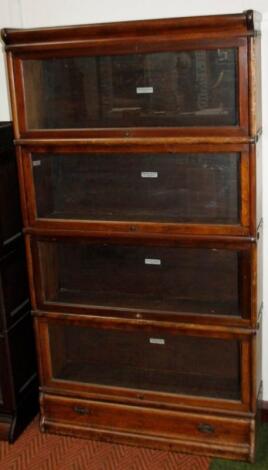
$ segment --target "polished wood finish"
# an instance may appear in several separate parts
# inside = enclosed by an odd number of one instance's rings
[[[175,451],[195,453],[241,460],[249,460],[251,451],[251,431],[254,426],[254,420],[240,418],[218,417],[208,413],[203,414],[168,411],[159,409],[153,409],[142,406],[117,405],[104,402],[66,398],[47,394],[41,396],[41,408],[42,412],[41,429],[46,431],[95,439],[99,439],[108,442],[136,445]]]
[[[248,413],[250,397],[248,391],[251,387],[247,366],[252,355],[252,333],[248,330],[223,327],[216,327],[171,323],[165,323],[160,326],[158,322],[133,321],[105,319],[89,316],[79,317],[72,315],[48,313],[39,315],[36,311],[35,327],[41,351],[43,378],[42,388],[48,392],[61,391],[68,394],[81,391],[84,397],[101,396],[106,399],[119,402],[123,400],[136,404],[140,403],[172,409],[191,408],[220,410],[225,413],[236,412],[241,415]],[[70,338],[73,334],[73,345],[87,343],[91,353],[82,358],[84,350],[76,351],[68,344],[67,336],[62,333],[69,330]],[[68,376],[68,369],[73,366],[77,373],[76,377]],[[177,378],[172,385],[166,385],[166,381],[172,380],[173,370]],[[89,377],[96,373],[96,379],[79,379],[79,374]],[[104,373],[105,363],[112,369],[112,374]],[[127,341],[128,349],[123,353],[125,345]],[[157,367],[152,366],[154,360],[158,363]],[[140,381],[134,379],[138,372]],[[102,347],[103,341],[108,343],[106,347]],[[126,379],[131,382],[132,386],[126,384]],[[174,387],[182,388],[179,393]],[[217,379],[212,375],[217,371]],[[231,392],[231,382],[235,388]],[[196,380],[200,385],[193,386]],[[110,358],[107,363],[106,353]],[[194,370],[194,363],[199,371]],[[191,392],[187,391],[187,387],[191,388]],[[225,394],[233,393],[232,397]],[[81,362],[81,368],[77,365]]]
[[[133,37],[133,34],[151,38],[152,34],[157,35],[160,33],[164,35],[168,31],[173,31],[180,36],[184,37],[185,32],[191,37],[196,35],[202,38],[205,36],[210,37],[212,33],[216,34],[220,37],[232,37],[249,36],[253,35],[255,30],[260,30],[261,15],[250,10],[239,14],[217,15],[195,17],[177,18],[113,23],[105,24],[57,27],[33,29],[29,30],[11,29],[4,29],[2,32],[2,37],[6,44],[13,47],[17,44],[18,48],[23,44],[39,44],[47,41],[53,44],[57,43],[59,48],[65,43],[69,44],[79,42],[79,40],[89,40],[92,36],[102,40],[104,36],[112,42],[114,42],[116,38],[125,35]],[[159,43],[163,38],[159,38]]]
[[[87,238],[77,237],[75,243],[68,237],[55,236],[52,238],[36,236],[31,239],[29,254],[33,268],[35,299],[37,308],[66,312],[87,313],[94,311],[103,316],[115,316],[125,318],[153,319],[156,315],[160,321],[170,320],[177,321],[187,318],[188,321],[212,323],[255,325],[257,316],[256,295],[254,288],[255,276],[252,266],[256,257],[256,247],[251,243],[241,243],[206,241],[202,238],[191,243],[184,239],[166,240],[160,239],[114,238],[109,243],[105,237],[101,240],[99,236]],[[163,267],[147,265],[151,259],[158,259]],[[117,270],[117,276],[112,280],[112,273]],[[110,285],[104,291],[104,285]],[[192,292],[187,288],[192,285]]]
[[[254,462],[258,407],[262,399],[261,369],[262,261],[261,176],[260,139],[261,132],[260,83],[260,14],[249,11],[240,14],[24,30],[3,30],[2,37],[6,46],[14,124],[30,291],[33,310],[41,387],[41,430],[117,442],[245,460]]]
[[[254,87],[255,81],[248,64],[248,41],[257,31],[251,11],[240,15],[229,15],[182,19],[144,21],[74,27],[31,30],[3,30],[2,37],[6,44],[10,82],[10,87],[14,113],[16,139],[38,137],[53,140],[62,137],[68,138],[72,136],[83,138],[118,137],[122,139],[150,137],[154,138],[165,137],[220,137],[244,138],[249,136],[249,104],[253,110],[254,92],[250,104],[248,98],[248,78]],[[45,104],[37,103],[42,93],[39,85],[42,81],[42,74],[39,66],[27,76],[23,64],[31,64],[35,61],[42,65],[51,58],[59,63],[63,60],[63,71],[66,64],[67,71],[72,69],[68,61],[78,58],[87,58],[94,62],[95,57],[125,57],[129,56],[146,57],[146,54],[182,52],[183,56],[182,68],[186,69],[187,55],[191,51],[201,51],[201,56],[196,55],[196,60],[200,61],[204,51],[220,51],[222,47],[236,52],[236,75],[237,111],[238,123],[216,125],[215,117],[210,120],[210,124],[194,123],[189,127],[170,122],[167,127],[164,122],[154,129],[153,122],[145,128],[142,122],[135,124],[134,119],[123,118],[119,124],[97,125],[92,122],[91,130],[88,123],[78,126],[80,118],[76,117],[71,125],[58,124],[53,130],[52,118],[55,112],[63,112],[62,119],[66,117],[70,109],[68,98],[59,103],[54,102],[54,111],[49,114],[47,124],[31,128],[29,120],[37,119],[37,113],[43,113]],[[87,94],[80,100],[78,106],[77,96],[72,95],[80,117],[87,101]],[[76,87],[82,75],[79,71],[70,75],[70,79],[73,83],[70,91]],[[202,62],[197,70],[197,77],[204,81],[204,72]],[[213,83],[214,87],[219,86],[225,76],[224,71]],[[169,96],[171,79],[165,85],[165,97]],[[209,97],[207,90],[202,89],[200,99]],[[225,51],[223,56],[219,56],[219,63],[224,63]],[[58,91],[62,88],[67,79],[57,87]],[[29,99],[27,107],[27,87],[31,91],[28,95]],[[131,104],[131,114],[137,106]],[[104,76],[107,81],[109,74],[106,70]],[[251,65],[255,64],[251,53]],[[232,86],[227,87],[227,91],[233,90]],[[124,109],[124,104],[115,110]],[[128,83],[132,74],[126,78]],[[186,80],[187,87],[191,77]],[[161,79],[162,84],[163,73],[160,73]],[[27,108],[30,114],[27,119]],[[84,73],[88,68],[84,66]],[[125,89],[124,85],[119,93]],[[89,102],[95,97],[92,95]],[[117,59],[113,59],[116,65]],[[189,98],[185,101],[189,104]]]
[[[249,167],[255,156],[250,146],[244,145],[172,145],[136,147],[125,143],[108,150],[106,146],[96,146],[92,153],[92,146],[69,147],[65,144],[59,148],[49,146],[22,148],[18,155],[19,165],[23,167],[24,184],[28,209],[29,225],[34,227],[58,229],[65,226],[74,229],[79,226],[83,230],[104,230],[111,229],[117,231],[165,233],[206,233],[244,235],[256,234],[255,202],[250,200],[251,182],[249,178]],[[155,178],[146,178],[148,170],[154,169]],[[58,196],[54,195],[56,188],[59,188]],[[102,174],[98,169],[98,165],[102,165]],[[199,194],[201,184],[203,197]],[[169,174],[174,174],[172,181]],[[215,171],[212,169],[215,161]]]
[[[11,123],[0,123],[0,438],[13,442],[23,430],[37,411],[38,405],[38,386],[37,381],[33,327],[30,312],[30,305],[24,245],[22,235],[22,225],[20,211],[15,151]]]

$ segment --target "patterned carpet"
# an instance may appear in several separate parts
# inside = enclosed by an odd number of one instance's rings
[[[11,445],[5,442],[0,442],[0,469],[3,470],[182,470],[208,470],[210,462],[209,458],[168,452],[111,444],[60,436],[45,434],[39,432],[38,416],[28,427],[15,444]]]
[[[208,458],[162,451],[131,447],[72,438],[40,433],[39,428],[38,418],[37,416],[16,442],[11,445],[5,442],[0,442],[0,469],[3,470],[181,470],[208,470],[210,461]]]

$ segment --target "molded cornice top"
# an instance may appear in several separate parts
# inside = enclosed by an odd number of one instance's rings
[[[118,39],[124,37],[129,38],[150,37],[156,35],[175,36],[179,39],[197,39],[202,36],[213,37],[226,36],[230,37],[254,35],[260,30],[261,14],[251,10],[242,13],[234,14],[177,18],[146,20],[84,25],[28,29],[2,29],[2,38],[8,49],[16,49],[27,45],[31,46],[43,44],[53,44],[59,46],[65,43],[88,42],[86,41],[106,40],[112,37]]]

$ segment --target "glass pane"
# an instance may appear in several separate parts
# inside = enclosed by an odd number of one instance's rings
[[[218,153],[190,154],[119,154],[33,154],[33,170],[38,218],[77,219],[135,221],[146,221],[182,223],[238,224],[240,219],[240,155],[236,153]]]
[[[154,246],[129,246],[100,242],[96,243],[84,242],[79,243],[58,241],[59,242],[38,242],[42,283],[45,290],[45,300],[56,303],[93,305],[111,307],[136,308],[163,311],[200,313],[218,315],[246,315],[245,308],[241,303],[248,296],[247,291],[241,293],[239,288],[248,290],[248,281],[247,254],[235,250]]]
[[[140,331],[108,330],[78,326],[49,324],[49,329],[52,369],[53,378],[59,379],[138,389],[144,389],[172,393],[198,395],[218,398],[235,399],[240,400],[240,346],[238,340],[232,340],[176,335],[161,332],[160,335],[153,332]]]
[[[73,57],[24,60],[23,65],[27,121],[29,129],[44,128],[76,128],[148,126],[216,126],[237,124],[237,108],[236,104],[237,94],[237,50],[233,48],[220,48],[208,50],[201,50],[108,56]]]

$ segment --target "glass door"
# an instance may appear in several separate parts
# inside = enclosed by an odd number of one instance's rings
[[[231,332],[223,334],[215,331],[211,328],[178,327],[174,329],[151,327],[123,322],[119,323],[97,319],[80,318],[78,323],[74,316],[68,318],[58,315],[56,320],[52,313],[48,318],[36,318],[37,331],[42,351],[44,378],[43,385],[47,390],[51,387],[72,391],[112,396],[114,400],[124,397],[135,398],[142,396],[143,402],[147,400],[157,401],[161,395],[161,401],[172,403],[191,403],[198,397],[214,407],[247,408],[249,400],[246,389],[249,379],[247,372],[250,350],[250,336],[247,332],[240,336]]]
[[[69,226],[102,230],[161,232],[198,233],[236,234],[241,235],[249,233],[250,218],[249,179],[249,147],[245,145],[175,145],[168,151],[162,147],[155,151],[153,147],[146,152],[138,149],[132,151],[123,145],[119,152],[112,148],[95,152],[89,147],[81,149],[59,147],[23,150],[22,158],[27,194],[30,223],[43,228]]]
[[[47,58],[23,60],[23,69],[27,127],[33,129],[111,128],[116,127],[153,127],[234,126],[238,124],[237,92],[238,88],[238,65],[237,48],[222,48],[187,50],[138,54]]]
[[[83,311],[91,312],[95,309],[102,315],[129,316],[127,315],[152,316],[156,315],[162,319],[173,319],[177,321],[181,315],[194,317],[199,321],[202,316],[214,321],[225,319],[238,321],[251,319],[251,273],[250,264],[251,254],[248,246],[230,247],[218,244],[190,246],[182,242],[172,246],[149,242],[143,245],[136,241],[78,239],[74,241],[67,238],[42,238],[32,242],[35,270],[34,275],[39,308],[77,312]]]
[[[183,135],[227,135],[227,131],[232,135],[245,135],[248,127],[247,38],[203,39],[198,42],[174,37],[166,39],[163,33],[160,42],[157,35],[149,39],[141,35],[135,39],[137,44],[122,35],[115,46],[112,38],[94,42],[94,37],[88,42],[88,46],[75,50],[73,42],[70,49],[57,47],[51,52],[45,43],[34,51],[26,51],[14,55],[14,68],[16,75],[16,84],[17,100],[23,103],[23,114],[19,117],[20,135],[31,136],[47,135],[51,137],[68,136],[114,136],[127,137],[143,136],[146,128],[146,136],[180,136],[183,128]]]

